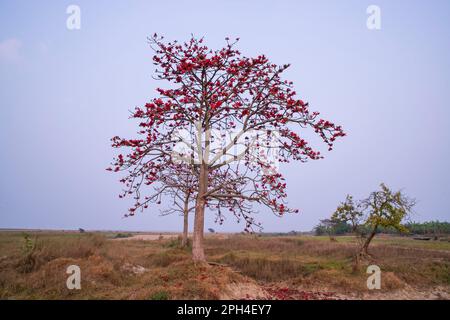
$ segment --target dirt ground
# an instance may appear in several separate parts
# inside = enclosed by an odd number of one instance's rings
[[[246,283],[232,284],[227,287],[227,291],[221,296],[221,299],[248,299],[293,300],[450,300],[450,292],[448,288],[442,287],[437,287],[430,290],[422,290],[411,287],[395,290],[388,292],[381,292],[375,291],[360,293],[343,293],[328,291],[323,288],[318,288],[314,291],[309,290],[305,290],[300,287],[295,289],[287,287],[273,286],[261,286],[255,283],[250,282]]]

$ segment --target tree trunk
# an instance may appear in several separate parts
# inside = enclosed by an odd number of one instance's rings
[[[182,247],[186,247],[188,244],[188,222],[189,204],[189,196],[187,193],[184,203],[184,208],[183,212],[184,218],[183,228],[182,243]]]
[[[354,262],[352,268],[353,273],[355,273],[359,272],[360,268],[361,257],[361,253],[359,252],[355,255],[354,260]]]
[[[196,200],[195,212],[194,229],[193,240],[192,255],[194,261],[205,261],[204,248],[203,244],[204,228],[204,216],[205,206],[206,202],[203,196],[206,193],[208,184],[208,171],[207,164],[203,163],[200,167],[199,181],[199,185],[198,194]]]
[[[360,254],[364,255],[368,255],[368,248],[370,243],[376,234],[378,225],[375,225],[375,226],[371,233],[364,243],[360,251]]]

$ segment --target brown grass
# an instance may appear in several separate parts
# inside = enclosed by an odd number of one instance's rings
[[[0,298],[33,299],[216,299],[222,297],[237,297],[229,288],[244,288],[251,292],[258,292],[257,296],[266,296],[262,293],[265,286],[279,286],[346,293],[350,292],[367,293],[365,267],[358,273],[352,272],[351,263],[356,247],[352,239],[339,239],[334,242],[312,237],[261,237],[238,235],[227,237],[206,237],[206,250],[208,259],[228,266],[211,266],[193,263],[190,258],[190,250],[179,248],[179,240],[175,239],[152,241],[137,240],[117,241],[107,239],[105,234],[36,233],[29,235],[35,245],[32,251],[24,250],[24,237],[22,233],[0,232]],[[389,292],[412,286],[428,290],[437,286],[448,288],[450,284],[450,251],[419,248],[413,247],[414,241],[402,246],[389,237],[385,242],[379,241],[371,248],[372,259],[365,264],[378,264],[382,270],[382,292]],[[82,290],[68,290],[66,286],[66,267],[73,264],[80,266],[82,275]]]
[[[351,239],[340,240],[336,242],[326,241],[312,237],[285,237],[269,238],[238,235],[227,240],[209,239],[207,251],[212,259],[228,264],[245,275],[262,282],[278,282],[282,281],[291,285],[298,285],[309,288],[316,288],[321,287],[337,291],[362,291],[367,290],[366,283],[367,275],[363,266],[360,271],[355,273],[351,267],[354,254],[356,250],[356,243]],[[450,286],[450,251],[427,249],[412,247],[414,240],[410,240],[407,246],[398,246],[391,237],[384,243],[380,241],[370,248],[371,257],[364,265],[375,264],[380,266],[384,276],[382,290],[392,290],[402,288],[406,285],[423,288],[439,285]]]
[[[102,234],[84,235],[41,235],[37,237],[35,250],[28,254],[21,249],[23,238],[20,234],[0,235],[2,242],[0,246],[0,298],[37,299],[192,299],[217,299],[227,285],[243,278],[227,268],[196,265],[191,261],[189,251],[177,247],[173,240],[153,241],[109,241]],[[81,268],[82,290],[67,290],[66,285],[66,268],[73,264]],[[131,266],[145,270],[139,274],[135,274],[124,266]],[[34,261],[30,267],[30,259]]]

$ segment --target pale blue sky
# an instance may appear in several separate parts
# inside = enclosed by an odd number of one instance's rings
[[[282,169],[288,180],[288,197],[290,205],[300,209],[302,213],[280,219],[263,209],[258,217],[268,231],[310,230],[320,219],[328,217],[348,192],[358,198],[365,196],[382,182],[419,199],[414,220],[450,220],[447,202],[450,197],[450,108],[450,45],[450,1],[438,1],[183,1],[10,1],[0,0],[0,227],[156,230],[180,231],[182,220],[177,216],[159,218],[157,208],[132,218],[121,218],[130,202],[118,199],[120,188],[119,177],[105,171],[113,155],[109,140],[114,135],[133,137],[136,127],[128,118],[128,110],[143,104],[154,96],[157,83],[151,79],[153,67],[146,36],[158,32],[171,39],[186,40],[191,33],[205,37],[209,46],[219,48],[226,36],[241,37],[239,48],[246,55],[265,54],[275,62],[293,64],[286,76],[295,83],[297,92],[325,117],[342,125],[348,134],[324,160],[302,164],[292,164]],[[69,31],[66,27],[66,8],[71,3],[81,7],[81,30]],[[371,3],[381,7],[381,30],[368,30],[366,9]],[[208,216],[206,226],[221,231],[241,231],[243,227],[230,218],[220,227],[213,224],[213,218]]]

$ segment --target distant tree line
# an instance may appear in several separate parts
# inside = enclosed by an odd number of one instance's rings
[[[314,229],[314,231],[315,235],[319,236],[326,235],[342,235],[346,234],[351,233],[352,229],[351,225],[347,223],[341,222],[343,223],[338,223],[331,225],[326,221],[322,220],[321,221]]]
[[[408,223],[405,225],[409,232],[413,234],[450,234],[450,222],[430,221],[429,222],[425,222],[421,223],[415,222]]]
[[[418,222],[410,222],[403,225],[407,230],[407,234],[431,235],[440,234],[450,234],[450,222],[431,221],[422,223]],[[352,232],[352,228],[351,224],[343,222],[337,223],[331,225],[325,221],[321,220],[323,221],[314,228],[315,235],[343,235],[348,234]],[[377,233],[386,234],[400,234],[400,231],[394,228],[390,227],[380,227],[377,229]],[[369,233],[369,228],[365,226],[361,226],[363,233]]]

